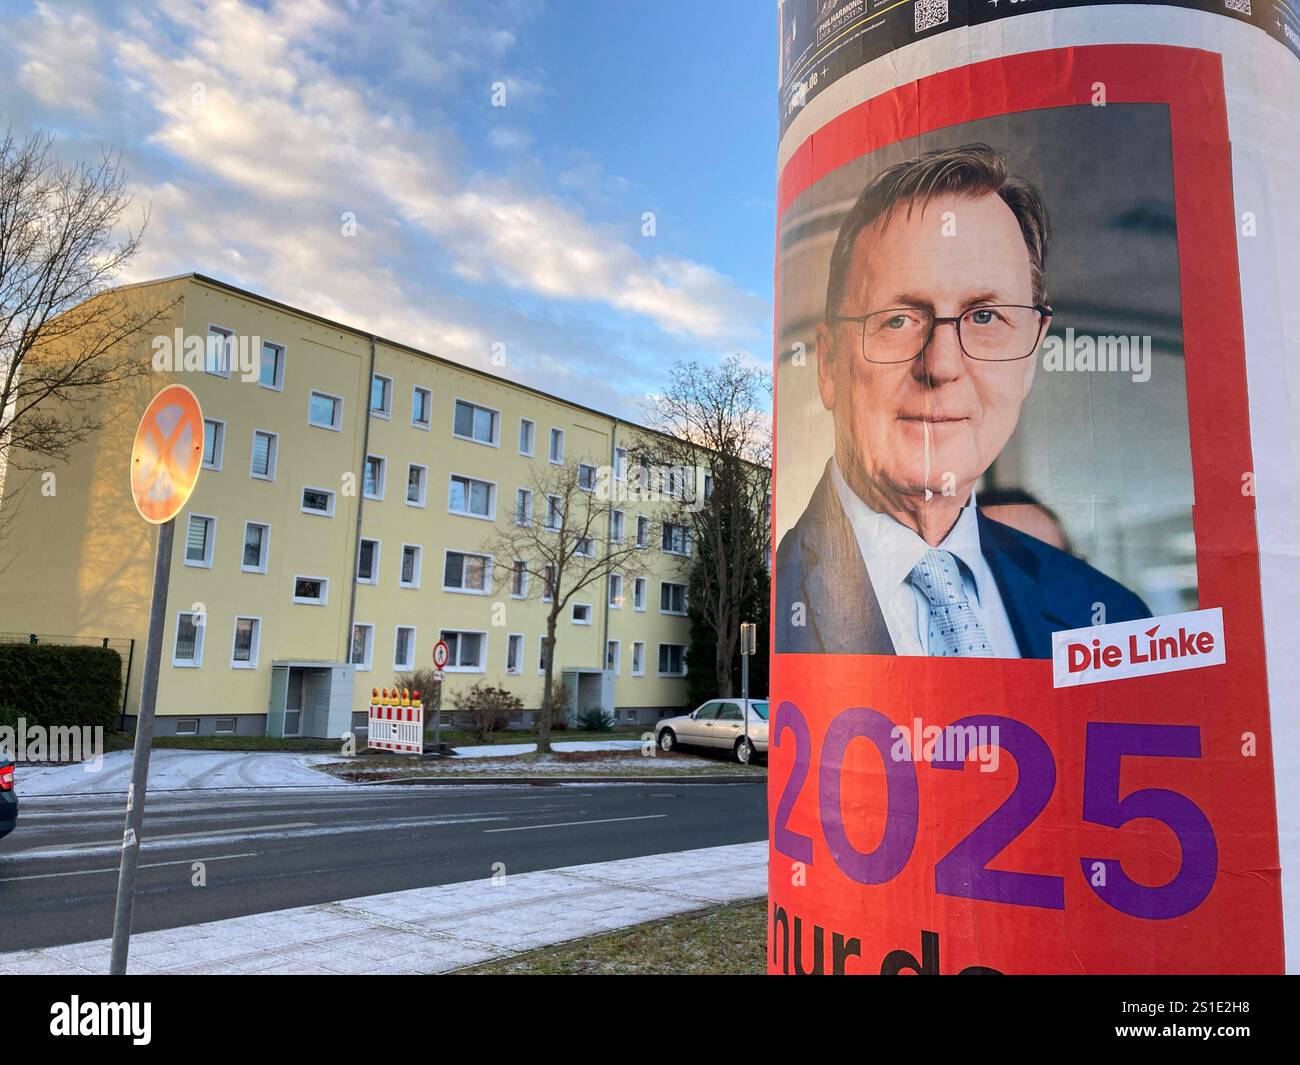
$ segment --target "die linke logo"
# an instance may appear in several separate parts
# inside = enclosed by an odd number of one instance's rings
[[[1215,608],[1053,633],[1053,661],[1054,687],[1071,686],[1220,665],[1226,662],[1221,608]]]

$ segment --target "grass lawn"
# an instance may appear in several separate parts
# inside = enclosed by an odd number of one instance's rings
[[[154,749],[171,749],[247,751],[340,752],[342,744],[339,739],[305,738],[278,738],[263,736],[211,736],[155,736],[153,744]],[[443,728],[440,735],[441,741],[452,746],[470,746],[535,743],[538,737],[534,731],[504,731],[492,734],[481,741],[465,730]],[[614,729],[607,732],[572,729],[552,732],[552,742],[620,739],[641,739],[646,732],[653,732],[653,726]],[[104,751],[133,749],[134,735],[129,733],[105,731]],[[431,743],[432,730],[428,734]]]
[[[465,975],[762,975],[766,967],[766,900],[759,899],[676,916],[630,928],[540,949],[505,959],[481,964],[457,971]]]
[[[653,757],[646,757],[639,749],[622,751],[588,751],[440,759],[423,759],[375,751],[359,750],[356,756],[322,764],[318,768],[351,782],[381,781],[387,779],[501,777],[546,777],[569,778],[600,777],[713,776],[765,778],[766,767],[763,763],[741,766],[721,752],[703,754],[674,752],[666,754],[655,750]]]

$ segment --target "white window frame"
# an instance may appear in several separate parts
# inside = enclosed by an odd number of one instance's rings
[[[270,482],[275,482],[278,463],[278,456],[279,434],[271,431],[254,427],[250,452],[249,477]],[[259,433],[269,438],[268,465],[270,471],[266,474],[261,474],[255,471],[254,464],[256,449],[256,440]]]
[[[234,359],[235,331],[226,327],[209,323],[205,335],[204,341],[203,364],[204,373],[228,380],[231,378]],[[208,369],[208,339],[214,335],[222,336],[226,342],[225,347],[225,371]]]
[[[610,542],[616,544],[621,544],[625,542],[626,532],[626,512],[621,509],[613,509],[610,513]],[[615,537],[615,524],[617,528],[618,535]],[[614,520],[617,516],[617,522]]]
[[[206,618],[202,612],[190,610],[176,611],[176,622],[173,639],[172,667],[177,668],[201,668],[205,640]],[[180,630],[179,626],[181,617],[197,617],[205,619],[194,626],[196,631],[195,642],[194,658],[189,660],[177,658],[177,651]]]
[[[412,392],[412,407],[411,422],[412,426],[427,431],[431,429],[432,419],[432,390],[423,386],[415,385]],[[427,416],[423,421],[417,419],[415,415],[415,406],[414,401],[416,396],[423,393],[427,400],[425,405]]]
[[[631,676],[642,677],[645,675],[645,653],[646,643],[643,641],[633,641],[633,647],[631,669]]]
[[[526,560],[516,559],[511,562],[511,598],[521,600],[528,598],[529,584],[531,573]],[[516,568],[519,564],[523,564],[521,588],[520,592],[515,592],[514,588]]]
[[[610,609],[621,609],[624,601],[623,591],[625,582],[622,573],[608,573],[607,578],[607,604]],[[614,593],[617,587],[617,594]]]
[[[341,433],[344,414],[344,397],[325,392],[319,389],[309,389],[307,419],[309,426]],[[317,396],[335,401],[335,418],[333,424],[323,424],[312,420],[312,401],[313,396]]]
[[[427,503],[427,494],[429,471],[428,466],[417,463],[408,463],[408,475],[405,490],[405,501],[407,506],[418,508],[424,508]],[[414,468],[423,472],[419,483],[419,498],[414,501],[409,498],[410,474]]]
[[[553,577],[548,576],[548,571],[554,571],[555,567],[554,564],[546,564],[543,568],[541,575],[543,582],[541,601],[545,603],[549,603],[553,601],[553,591],[554,581]]]
[[[332,518],[335,513],[336,494],[334,490],[321,488],[310,485],[304,485],[300,494],[300,512],[317,517]],[[329,505],[328,510],[323,512],[313,508],[306,508],[303,497],[307,491],[325,493],[329,499]]]
[[[398,672],[412,672],[415,668],[417,656],[417,627],[410,625],[396,625],[394,632],[394,656],[393,669]],[[410,638],[408,646],[408,660],[404,662],[397,659],[398,646],[398,638],[402,630],[410,631]]]
[[[644,577],[636,577],[634,580],[634,610],[638,612],[645,612],[647,608],[648,590],[648,578]]]
[[[590,536],[584,536],[582,537],[575,537],[575,543],[573,552],[576,557],[589,558],[596,558],[596,542],[594,537]],[[583,550],[584,543],[587,549]]]
[[[491,594],[492,588],[494,563],[492,556],[478,551],[470,551],[448,548],[444,552],[441,580],[442,584],[442,591],[455,594],[482,596],[487,596]],[[486,559],[486,564],[484,578],[484,588],[481,590],[469,588],[457,588],[446,585],[446,569],[448,557],[451,553]]]
[[[577,482],[579,490],[589,493],[595,493],[597,486],[598,472],[598,467],[590,463],[578,463],[578,480]],[[590,471],[590,485],[583,484],[584,476],[586,471]]]
[[[670,678],[679,678],[687,676],[688,668],[686,660],[687,645],[667,643],[661,643],[657,645],[657,651],[661,651],[664,647],[676,647],[681,649],[682,669],[681,673],[673,672],[666,672],[657,669],[657,675],[661,677]],[[662,655],[657,654],[657,668],[659,663],[658,660]]]
[[[387,471],[388,466],[386,456],[371,453],[366,456],[365,463],[363,467],[362,486],[364,498],[374,501],[381,501],[385,498]],[[377,460],[380,464],[378,480],[378,494],[371,494],[367,489],[367,474],[371,460]]]
[[[565,430],[551,426],[548,438],[548,461],[554,465],[563,465],[565,448]],[[555,458],[555,444],[558,437],[559,447],[559,457]]]
[[[259,354],[258,381],[259,387],[278,392],[283,392],[285,375],[285,365],[287,357],[287,347],[283,344],[263,338]],[[272,384],[266,384],[261,377],[261,360],[266,348],[274,348],[278,353],[278,358],[276,362],[276,374]]]
[[[466,517],[484,521],[496,522],[498,484],[494,481],[489,481],[482,478],[467,474],[453,472],[449,474],[447,512],[452,515]],[[458,510],[452,509],[450,488],[457,479],[468,482],[473,482],[489,486],[489,514],[481,515],[469,510]],[[470,497],[469,487],[467,483],[466,496],[467,504]]]
[[[649,544],[652,526],[650,519],[643,515],[638,515],[636,519],[637,524],[635,545],[638,549],[647,548]],[[644,529],[645,536],[641,535]]]
[[[380,580],[380,560],[382,544],[380,539],[372,537],[360,537],[358,540],[356,557],[354,569],[354,578],[359,584],[378,585]],[[372,573],[370,578],[362,578],[360,574],[360,563],[362,544],[373,543],[375,547],[372,558]]]
[[[238,720],[237,716],[231,715],[232,716],[217,717],[214,722],[214,735],[232,735],[237,733],[238,727]],[[229,721],[231,724],[229,728],[221,728],[221,722]]]
[[[421,584],[423,548],[421,544],[403,543],[402,548],[402,553],[399,565],[399,587],[406,589],[418,589]],[[413,548],[415,552],[413,570],[413,582],[407,582],[402,577],[407,548]]]
[[[621,672],[621,641],[616,639],[606,639],[606,645],[604,669],[610,672],[615,676],[619,676]],[[612,668],[609,664],[609,653],[611,646],[614,651],[614,659]]]
[[[330,578],[322,576],[296,574],[293,578],[293,583],[291,587],[292,603],[300,605],[326,606],[328,601]],[[319,581],[321,585],[321,596],[317,598],[305,598],[297,595],[296,585],[299,580]]]
[[[563,496],[552,494],[547,494],[546,498],[547,502],[546,516],[545,519],[546,523],[545,527],[548,531],[557,532],[563,528]],[[560,524],[556,525],[551,523],[551,515],[552,511],[551,504],[553,501],[561,504],[559,515]]]
[[[545,676],[545,671],[544,657],[546,646],[546,636],[543,632],[539,638],[538,666],[537,671],[538,676]]]
[[[366,622],[355,622],[351,628],[348,658],[348,664],[352,665],[357,672],[368,672],[372,669],[375,639],[375,624]],[[354,661],[355,638],[357,629],[365,629],[369,633],[366,641],[364,661],[360,662]]]
[[[689,615],[688,592],[688,585],[681,582],[665,581],[661,580],[660,584],[661,592],[659,613],[668,616],[684,617]],[[682,588],[683,609],[681,611],[665,609],[663,603],[664,591],[669,588]],[[669,599],[673,598],[670,592]]]
[[[533,493],[531,489],[519,487],[516,491],[514,524],[520,527],[531,527],[533,518]],[[522,493],[525,505],[523,509],[524,515],[524,520],[520,522],[520,497]]]
[[[629,452],[627,448],[617,446],[614,450],[614,479],[618,481],[626,481],[628,468]]]
[[[200,721],[197,717],[176,718],[174,735],[179,736],[199,736]],[[192,722],[192,729],[190,726]]]
[[[572,624],[582,626],[591,626],[594,622],[594,610],[591,603],[579,602],[573,602],[571,605],[571,611],[570,616]],[[585,608],[587,612],[587,620],[583,621],[577,619],[576,613],[579,607]]]
[[[689,557],[691,553],[691,545],[689,527],[675,523],[665,522],[661,529],[661,550],[665,553],[680,557]],[[680,529],[682,533],[682,539],[683,547],[680,551],[663,545],[663,535],[670,529]]]
[[[271,524],[268,522],[245,520],[240,546],[240,566],[241,572],[263,574],[267,572],[269,560],[269,543],[271,532]],[[244,560],[244,551],[248,542],[248,530],[250,526],[257,526],[264,530],[262,540],[260,559],[260,564],[255,567],[248,566]]]
[[[454,438],[471,442],[484,446],[499,448],[500,444],[501,424],[501,411],[462,397],[454,397],[452,408],[452,434]],[[458,406],[462,403],[470,407],[490,412],[494,415],[493,426],[493,439],[489,441],[480,440],[476,437],[471,435],[462,435],[456,432],[456,413]]]
[[[260,640],[262,625],[262,617],[246,615],[236,615],[232,627],[231,668],[238,669],[253,670],[257,669],[260,650]],[[240,661],[236,659],[237,635],[240,621],[250,621],[254,623],[252,644],[250,650],[250,659],[246,661]]]
[[[535,453],[536,421],[521,416],[519,434],[519,455],[527,457],[534,457]],[[529,445],[526,450],[523,445],[525,435],[524,426],[528,427],[527,436]]]
[[[212,418],[204,418],[204,427],[205,435],[203,451],[206,455],[206,429],[208,425],[214,426],[214,448],[215,454],[213,462],[209,463],[204,459],[201,463],[201,469],[220,472],[223,465],[226,424],[224,420]]]
[[[183,560],[185,567],[211,569],[213,564],[217,529],[217,517],[212,515],[190,513],[187,518],[183,548]],[[189,529],[195,519],[208,521],[208,534],[205,541],[205,557],[199,561],[191,561],[188,556],[188,547]]]
[[[476,667],[453,665],[450,660],[444,668],[445,673],[486,673],[489,654],[489,633],[485,630],[451,629],[440,629],[439,634],[439,640],[445,640],[447,634],[451,633],[469,635],[477,635],[482,637],[480,666]],[[459,657],[460,644],[458,639],[457,644],[457,657]]]
[[[526,635],[516,632],[507,634],[506,664],[505,669],[506,675],[513,676],[522,675],[524,668],[524,657],[526,653]],[[516,668],[510,669],[510,651],[512,644],[518,640],[519,655]]]
[[[387,420],[391,419],[394,396],[394,382],[391,376],[376,373],[372,373],[371,388],[368,398],[368,413],[372,416]],[[386,406],[379,408],[374,407],[373,403],[374,387],[376,381],[383,381],[387,383],[384,392],[386,399]]]

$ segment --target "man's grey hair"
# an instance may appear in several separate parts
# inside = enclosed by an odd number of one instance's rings
[[[886,169],[864,189],[842,223],[831,258],[826,307],[826,321],[831,321],[838,312],[846,291],[854,248],[860,233],[899,205],[905,205],[909,215],[914,205],[924,208],[933,197],[946,194],[970,197],[996,193],[1008,205],[1018,223],[1029,254],[1034,302],[1046,303],[1045,262],[1051,227],[1039,189],[1026,180],[1012,174],[1006,155],[984,143],[973,143],[958,147],[934,150]]]

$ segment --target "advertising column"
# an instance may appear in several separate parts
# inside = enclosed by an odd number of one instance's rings
[[[1253,973],[1300,971],[1300,250],[1300,10],[1293,0],[1235,0],[1127,5],[1058,0],[781,0],[776,296],[776,431],[768,965],[772,974]]]

